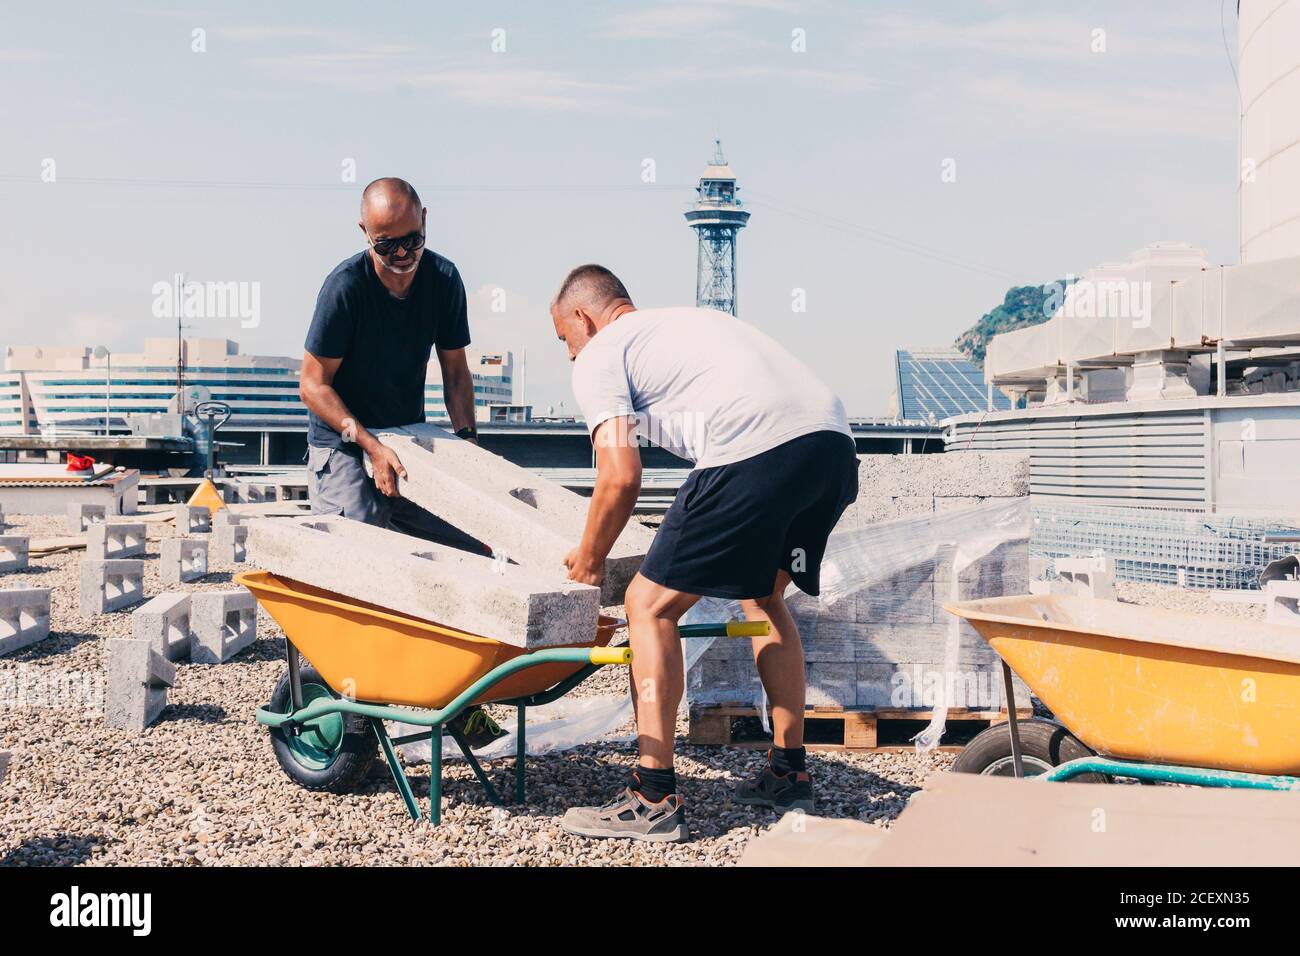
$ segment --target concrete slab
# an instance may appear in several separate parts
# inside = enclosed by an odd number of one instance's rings
[[[91,616],[111,612],[144,601],[143,571],[144,561],[137,559],[102,560],[85,559],[80,562],[80,609],[83,616]]]
[[[29,544],[30,540],[27,536],[9,535],[0,535],[0,573],[22,570],[29,567]]]
[[[221,664],[256,641],[256,602],[251,593],[242,589],[228,591],[204,591],[191,594],[191,616],[193,632],[191,659],[194,664]]]
[[[248,555],[251,562],[270,572],[387,608],[514,645],[532,648],[586,642],[595,632],[600,607],[599,590],[525,567],[437,545],[421,539],[335,516],[306,516],[297,518],[260,518],[249,524]]]
[[[207,539],[173,537],[163,539],[160,544],[159,572],[163,583],[176,584],[184,583],[204,577],[208,572],[208,543]]]
[[[563,559],[582,537],[589,501],[585,498],[430,424],[377,432],[378,439],[396,451],[409,475],[398,484],[401,494],[466,533],[488,544],[495,554],[548,574],[561,573]],[[616,542],[606,563],[606,578],[601,591],[602,605],[619,604],[653,539],[653,532],[633,520]]]
[[[86,556],[98,560],[111,560],[143,556],[146,551],[147,541],[146,524],[142,522],[113,522],[91,525],[86,532]]]
[[[167,688],[173,684],[175,677],[175,666],[164,658],[149,642],[130,639],[112,639],[107,642],[107,667],[105,701],[105,721],[108,726],[137,731],[142,731],[155,721],[166,704]]]
[[[0,590],[0,656],[21,650],[48,637],[50,632],[50,588],[14,588]]]
[[[183,592],[168,592],[154,597],[132,613],[133,636],[137,640],[146,641],[168,660],[177,661],[190,656],[192,641],[190,595]]]

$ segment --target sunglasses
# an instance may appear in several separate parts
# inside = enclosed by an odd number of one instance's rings
[[[380,239],[379,240],[371,239],[371,245],[375,252],[381,256],[392,256],[399,248],[410,251],[419,250],[425,243],[425,236],[422,230],[401,237]]]

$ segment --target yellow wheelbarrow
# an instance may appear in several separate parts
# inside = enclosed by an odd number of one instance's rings
[[[1010,707],[1007,723],[988,728],[966,746],[953,767],[954,771],[1097,782],[1123,777],[1146,781],[1278,790],[1300,790],[1300,631],[1290,627],[1148,608],[1111,601],[1059,595],[1028,595],[955,602],[944,609],[968,621],[1001,657],[1008,701],[1012,700],[1011,671],[1016,672],[1061,723],[1040,719],[1019,722]]]
[[[341,793],[352,791],[374,762],[378,743],[411,818],[420,820],[418,805],[395,750],[398,745],[431,739],[430,822],[440,822],[441,788],[441,739],[444,728],[455,741],[492,804],[504,803],[452,720],[472,704],[502,703],[516,708],[515,802],[521,803],[525,797],[526,709],[556,700],[603,666],[630,664],[631,650],[607,645],[624,622],[601,615],[595,635],[585,643],[533,651],[385,609],[261,570],[237,575],[235,581],[248,589],[286,634],[287,672],[274,690],[270,704],[257,710],[256,720],[269,728],[276,759],[287,775],[305,789]],[[766,635],[768,622],[734,622],[681,626],[682,637]],[[383,723],[390,720],[430,728],[415,734],[391,738]]]

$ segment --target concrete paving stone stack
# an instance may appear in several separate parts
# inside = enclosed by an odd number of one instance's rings
[[[806,669],[808,706],[868,709],[933,706],[923,699],[926,683],[942,679],[951,618],[941,607],[952,599],[954,547],[943,547],[935,558],[904,569],[883,581],[827,603],[799,592],[788,601],[802,637]],[[863,456],[859,476],[863,496],[846,512],[836,531],[1027,495],[1028,487],[1027,457],[1001,453],[966,453],[950,455]],[[749,641],[718,638],[692,669],[687,688],[692,703],[750,704],[757,699],[761,688]],[[1027,539],[1006,542],[963,570],[958,577],[960,599],[1027,593],[1029,578]],[[959,624],[959,674],[952,706],[999,707],[1003,696],[1000,660],[968,623]],[[1028,690],[1017,680],[1017,701],[1024,707],[1028,702]]]

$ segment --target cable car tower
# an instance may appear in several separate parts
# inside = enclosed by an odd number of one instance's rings
[[[698,235],[697,275],[697,306],[737,314],[737,284],[736,243],[738,231],[745,226],[750,214],[736,197],[738,190],[735,176],[723,154],[719,140],[715,140],[715,155],[699,180],[696,203],[685,215],[687,223]]]

